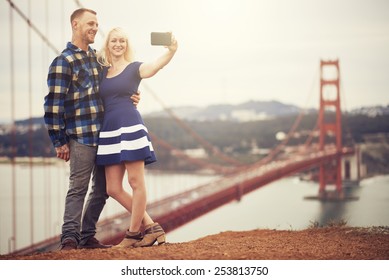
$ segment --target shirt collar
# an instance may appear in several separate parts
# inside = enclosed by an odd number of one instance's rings
[[[75,45],[70,42],[67,43],[67,48],[72,50],[76,52],[85,52],[85,51]],[[94,51],[89,45],[88,48],[88,53],[93,53]]]

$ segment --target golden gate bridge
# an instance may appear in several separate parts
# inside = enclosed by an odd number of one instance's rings
[[[166,141],[152,134],[153,141],[160,147],[170,150],[176,156],[184,159],[191,164],[197,165],[204,169],[212,170],[221,177],[215,180],[152,202],[148,205],[148,213],[162,225],[167,233],[223,205],[235,200],[239,200],[245,195],[269,183],[290,175],[307,170],[317,169],[317,178],[319,185],[317,199],[332,199],[339,200],[346,199],[342,185],[344,180],[351,180],[353,176],[358,181],[360,177],[358,152],[351,146],[346,148],[342,142],[342,120],[340,86],[340,71],[339,60],[320,60],[320,85],[319,112],[317,125],[311,132],[305,144],[296,148],[292,151],[285,152],[288,142],[297,129],[302,117],[303,113],[298,116],[284,140],[259,161],[251,164],[242,164],[237,160],[225,154],[196,132],[161,101],[148,85],[144,84],[145,89],[156,99],[173,120],[202,146],[213,157],[218,157],[223,164],[217,164],[189,156],[184,152],[171,145]],[[30,244],[21,248],[17,247],[18,223],[16,216],[19,207],[15,201],[17,187],[16,158],[15,154],[11,156],[12,172],[11,186],[13,203],[10,215],[12,216],[12,235],[9,240],[9,252],[22,254],[37,251],[55,250],[58,246],[59,238],[59,232],[53,233],[42,240],[37,241],[34,235],[34,181],[32,169],[33,159],[30,154],[28,163],[30,170],[29,186],[30,200],[30,213],[28,217],[30,225]],[[13,1],[5,0],[9,3],[10,11],[10,50],[13,49],[13,25],[16,20],[23,21],[29,27],[28,34],[28,48],[31,48],[31,33],[34,32],[51,52],[60,53],[49,39]],[[101,241],[116,244],[122,239],[127,226],[124,221],[128,219],[128,214],[117,214],[100,220],[98,236]],[[11,51],[10,79],[11,87],[11,113],[12,125],[11,142],[15,143],[15,101],[14,97],[15,71],[14,53]],[[28,84],[29,91],[28,103],[31,104],[31,78],[32,66],[30,61],[25,70],[29,75]],[[335,74],[330,77],[326,75],[328,69]],[[47,195],[50,195],[50,186],[46,186]],[[77,7],[81,6],[80,1],[74,1]],[[49,213],[44,218],[50,222]],[[50,213],[49,204],[46,210]],[[15,19],[14,13],[20,18]],[[27,144],[32,148],[32,143]],[[51,173],[45,175],[50,177]]]

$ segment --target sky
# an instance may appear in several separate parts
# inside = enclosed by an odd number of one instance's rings
[[[385,0],[229,0],[115,0],[105,1],[79,0],[80,5],[96,10],[101,30],[92,46],[97,50],[101,48],[105,35],[112,27],[122,27],[128,34],[135,53],[135,59],[139,61],[152,61],[164,52],[164,47],[150,46],[150,31],[172,31],[180,45],[172,62],[153,77],[143,80],[140,89],[142,97],[139,110],[144,113],[163,109],[160,101],[167,107],[188,106],[205,106],[217,104],[240,104],[251,100],[260,101],[274,100],[304,108],[318,108],[319,98],[320,60],[340,60],[341,102],[343,110],[350,110],[364,106],[389,105],[389,1]],[[0,62],[0,121],[43,115],[43,99],[47,92],[46,81],[48,66],[57,54],[37,35],[15,11],[11,12],[8,1],[0,0],[1,41],[0,46],[3,57]],[[71,38],[70,15],[77,7],[77,1],[66,0],[11,0],[48,39],[60,52]]]

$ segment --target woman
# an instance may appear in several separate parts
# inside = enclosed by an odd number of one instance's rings
[[[123,240],[118,246],[123,247],[141,247],[153,245],[157,241],[159,245],[165,242],[165,233],[161,226],[153,221],[146,211],[147,202],[144,175],[144,166],[157,160],[146,128],[140,114],[128,97],[137,91],[142,79],[152,77],[172,59],[177,49],[177,42],[172,36],[172,42],[165,53],[151,63],[143,63],[133,60],[133,54],[126,34],[119,28],[115,28],[109,32],[103,48],[98,55],[99,62],[105,67],[100,87],[100,95],[104,103],[104,121],[100,134],[97,155],[97,164],[105,166],[107,186],[107,193],[116,200],[131,213],[130,225]],[[128,177],[128,181],[132,189],[132,196],[124,190],[122,183],[126,170]],[[142,224],[144,228],[143,234],[141,230]]]

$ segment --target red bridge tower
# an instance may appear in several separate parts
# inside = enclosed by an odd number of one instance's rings
[[[320,64],[320,101],[319,118],[318,122],[320,131],[319,147],[321,151],[324,150],[326,145],[334,144],[339,154],[334,160],[328,163],[323,163],[320,165],[319,178],[319,182],[320,186],[319,191],[319,196],[322,198],[326,198],[329,194],[325,188],[330,184],[335,185],[338,198],[343,198],[342,183],[342,167],[340,154],[342,147],[342,133],[341,118],[340,95],[340,83],[339,60],[330,61],[324,61],[322,60]]]

